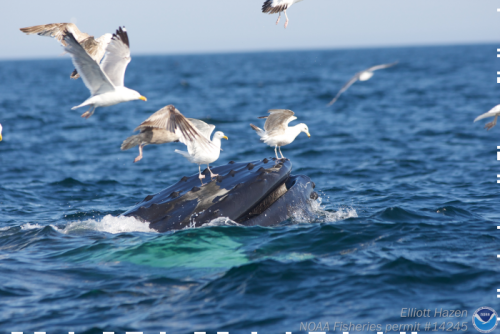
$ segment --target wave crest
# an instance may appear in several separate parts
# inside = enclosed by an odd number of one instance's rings
[[[153,229],[149,228],[149,224],[141,221],[133,217],[121,216],[113,216],[108,214],[101,219],[87,219],[89,220],[71,222],[63,228],[53,227],[60,232],[65,234],[78,232],[93,231],[105,232],[114,234],[130,232],[149,232],[158,233]]]

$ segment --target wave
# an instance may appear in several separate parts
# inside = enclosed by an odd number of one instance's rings
[[[87,219],[89,220],[71,222],[63,228],[60,228],[56,226],[51,226],[58,231],[65,234],[89,231],[105,232],[114,234],[130,232],[147,232],[158,233],[153,229],[149,228],[149,224],[141,221],[133,217],[119,216],[113,216],[108,214],[101,219]]]
[[[27,223],[20,226],[22,230],[29,230],[36,229],[40,229],[44,228],[44,226],[39,224],[35,224]]]
[[[312,201],[311,205],[313,213],[316,215],[313,222],[326,222],[324,223],[334,222],[351,218],[357,218],[358,214],[355,208],[351,206],[341,206],[337,208],[337,211],[329,211],[325,209],[322,205],[323,199],[322,197],[318,197],[317,201]]]

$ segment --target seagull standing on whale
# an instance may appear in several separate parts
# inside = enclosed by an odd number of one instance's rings
[[[80,45],[71,32],[67,31],[63,38],[67,45],[65,49],[72,57],[73,63],[80,74],[86,86],[91,91],[91,96],[81,104],[72,108],[72,110],[86,106],[91,106],[81,117],[88,118],[92,115],[97,107],[105,107],[128,101],[139,100],[147,101],[147,99],[136,91],[125,87],[124,84],[124,77],[127,65],[131,61],[128,36],[125,28],[119,27],[106,49],[106,55],[101,65],[91,58],[84,48]]]
[[[185,118],[174,105],[169,105],[156,112],[138,126],[134,131],[140,131],[139,134],[131,136],[124,140],[121,146],[121,150],[126,150],[139,145],[139,155],[135,158],[134,163],[142,159],[144,146],[151,144],[159,144],[175,142],[179,142],[180,137],[176,131],[177,129],[184,138],[198,138],[201,142],[205,141],[206,146],[209,147],[212,145],[209,139],[203,139],[209,137],[215,126],[196,119]],[[193,128],[194,126],[198,131]]]
[[[294,111],[283,109],[269,109],[270,116],[258,117],[267,119],[264,126],[264,130],[250,123],[250,125],[257,133],[263,142],[271,146],[275,147],[276,158],[278,159],[277,148],[279,149],[282,159],[285,159],[281,151],[280,147],[292,143],[298,135],[302,132],[306,133],[309,138],[310,136],[307,125],[303,123],[301,123],[292,127],[288,127],[288,124],[292,121],[298,119],[294,115]]]
[[[51,24],[39,25],[24,28],[20,28],[20,30],[28,35],[32,34],[36,34],[40,36],[45,36],[52,37],[59,41],[63,46],[67,46],[67,44],[63,38],[66,31],[72,33],[76,40],[90,56],[94,60],[98,63],[100,63],[105,53],[106,48],[112,38],[112,34],[107,33],[100,37],[96,38],[86,33],[80,31],[76,25],[72,23],[55,23]],[[70,78],[77,79],[80,77],[76,69],[71,73]]]
[[[357,81],[366,81],[370,79],[374,74],[373,72],[377,70],[384,69],[394,66],[399,62],[393,62],[395,63],[377,65],[364,70],[357,73],[345,84],[337,94],[334,99],[331,100],[327,106],[330,106],[334,104],[343,92],[344,92],[352,85]]]
[[[287,28],[289,20],[287,15],[286,10],[290,7],[295,3],[302,1],[303,0],[266,0],[263,5],[262,8],[262,12],[272,14],[279,13],[278,20],[277,18],[276,25],[280,22],[281,12],[284,11],[286,17],[286,21],[284,27]]]
[[[488,131],[489,130],[495,126],[497,122],[497,119],[500,114],[500,105],[497,105],[486,113],[483,114],[477,117],[474,121],[475,122],[482,119],[490,117],[495,117],[493,121],[486,124],[485,127]]]
[[[217,131],[213,136],[213,138],[211,142],[212,146],[206,146],[203,141],[196,137],[194,140],[185,140],[185,137],[179,135],[179,141],[183,142],[187,146],[188,152],[175,149],[175,152],[180,154],[186,158],[189,162],[197,164],[199,167],[199,179],[201,180],[206,177],[201,172],[201,165],[206,164],[212,178],[219,176],[213,173],[210,169],[209,164],[215,161],[219,158],[221,145],[221,139],[225,139],[228,140],[228,138],[222,131]],[[210,135],[212,131],[208,134]]]

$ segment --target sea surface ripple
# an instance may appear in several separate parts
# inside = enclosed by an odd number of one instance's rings
[[[98,109],[89,120],[79,118],[84,109],[70,110],[89,96],[83,82],[68,79],[73,66],[67,57],[53,60],[0,61],[0,122],[4,128],[0,151],[0,325],[2,331],[96,333],[133,331],[179,333],[227,331],[234,333],[270,333],[299,332],[300,322],[332,323],[413,323],[415,319],[400,318],[401,308],[469,310],[467,319],[450,320],[467,322],[472,330],[470,315],[480,306],[497,306],[499,233],[496,227],[500,218],[497,149],[500,144],[499,126],[488,132],[482,128],[486,122],[471,123],[475,117],[500,103],[495,76],[495,45],[456,46],[204,55],[136,56],[129,65],[125,84],[148,98],[148,102],[137,101]],[[172,151],[183,148],[181,143],[145,147],[143,161],[133,164],[138,149],[120,152],[120,144],[140,122],[167,104],[174,104],[183,114],[214,124],[229,137],[215,165],[260,159],[274,155],[273,149],[261,144],[248,123],[263,125],[257,118],[273,108],[292,108],[299,120],[310,126],[311,138],[301,135],[282,151],[293,163],[293,172],[310,176],[321,198],[315,203],[316,217],[312,221],[298,215],[274,228],[245,227],[220,219],[206,227],[159,234],[137,219],[118,216],[147,195],[157,193],[183,177],[197,172],[196,167]],[[330,109],[325,106],[352,74],[371,65],[399,61],[396,67],[376,72],[372,80],[354,84]]]

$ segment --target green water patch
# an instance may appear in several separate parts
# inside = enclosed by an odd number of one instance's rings
[[[206,228],[193,230],[182,231],[167,235],[163,235],[139,245],[118,251],[111,254],[107,257],[107,260],[125,262],[151,267],[170,268],[180,267],[185,268],[196,268],[217,269],[228,268],[241,265],[249,262],[243,244],[234,238],[224,233],[224,229],[219,229],[215,230]]]

